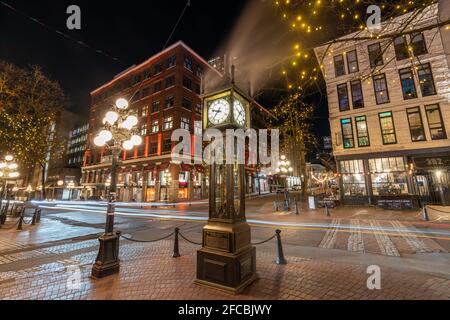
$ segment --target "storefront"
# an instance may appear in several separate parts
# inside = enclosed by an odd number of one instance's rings
[[[376,158],[345,160],[338,161],[339,174],[340,180],[341,199],[344,204],[355,205],[365,205],[370,204],[389,209],[413,209],[418,207],[418,198],[415,194],[412,182],[413,176],[412,172],[409,167],[407,157],[376,157]]]

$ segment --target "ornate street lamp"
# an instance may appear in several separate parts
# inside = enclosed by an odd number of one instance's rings
[[[17,179],[20,175],[18,171],[17,172],[18,167],[17,163],[13,162],[14,158],[12,155],[6,155],[4,159],[6,161],[0,163],[0,180],[4,180],[2,191],[0,194],[0,211],[2,207],[3,197],[8,200],[5,209],[1,211],[0,224],[4,224],[6,220],[6,213],[8,209],[9,205],[8,190],[8,179]]]
[[[278,176],[284,179],[285,189],[284,187],[284,192],[285,210],[289,210],[288,188],[287,182],[288,174],[293,172],[293,168],[291,166],[291,162],[287,160],[286,156],[282,155],[280,158],[281,160],[278,164],[278,166],[276,170]]]
[[[137,133],[136,125],[138,124],[138,118],[128,110],[129,104],[126,99],[121,98],[117,100],[113,109],[107,112],[103,120],[104,128],[94,139],[94,144],[99,147],[106,147],[110,149],[112,154],[111,175],[111,181],[109,190],[108,201],[107,216],[105,228],[105,233],[99,237],[100,244],[98,256],[92,270],[92,276],[95,278],[101,278],[118,272],[120,267],[119,252],[119,233],[114,232],[114,221],[117,185],[117,168],[119,161],[119,155],[122,150],[131,150],[142,143],[142,139]]]

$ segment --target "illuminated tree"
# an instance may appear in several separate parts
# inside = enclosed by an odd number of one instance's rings
[[[306,194],[308,184],[305,159],[307,147],[312,145],[316,145],[316,140],[312,130],[312,121],[314,114],[314,106],[307,104],[303,101],[303,95],[299,92],[295,92],[284,99],[273,109],[273,113],[278,119],[272,122],[273,127],[279,128],[281,137],[281,148],[283,153],[289,154],[295,158],[294,163],[297,167],[297,172],[301,173],[305,179],[302,188],[303,193]]]
[[[25,69],[21,69],[11,64],[0,61],[0,151],[13,153],[24,168],[32,169],[38,166],[41,170],[42,192],[45,198],[45,179],[46,165],[50,160],[60,158],[64,152],[65,139],[54,134],[54,129],[59,115],[65,103],[65,97],[58,83],[45,76],[40,68],[35,66]]]

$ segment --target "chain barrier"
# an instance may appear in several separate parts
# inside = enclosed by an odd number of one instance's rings
[[[200,243],[193,241],[192,241],[188,239],[184,236],[183,235],[181,232],[178,232],[178,233],[182,239],[183,239],[189,243],[196,245],[203,245],[202,241],[201,243]]]
[[[442,213],[450,214],[450,212],[446,211],[444,211],[437,209],[433,207],[428,206],[428,209],[431,210],[436,211]]]
[[[152,243],[161,241],[167,239],[171,237],[176,233],[174,232],[172,232],[172,233],[162,238],[154,240],[141,240],[125,237],[127,236],[121,235],[121,236],[123,239],[134,242],[141,243]]]
[[[261,245],[266,243],[269,242],[274,239],[277,235],[276,234],[266,240],[260,242],[254,243],[251,244],[253,245]]]

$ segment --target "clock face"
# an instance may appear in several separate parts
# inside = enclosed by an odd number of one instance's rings
[[[226,121],[228,118],[230,114],[230,105],[228,101],[224,99],[220,99],[211,103],[208,110],[208,118],[210,122],[214,125],[217,125],[222,123]]]
[[[236,123],[242,126],[244,126],[246,121],[246,116],[245,109],[243,105],[239,100],[235,100],[234,103],[234,111],[233,109],[234,115],[234,119]]]

